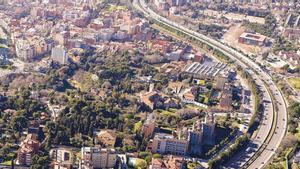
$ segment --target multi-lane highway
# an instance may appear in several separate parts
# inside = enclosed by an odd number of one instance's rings
[[[153,19],[162,24],[193,38],[205,43],[222,52],[233,60],[245,70],[250,70],[252,76],[262,92],[263,96],[263,103],[265,108],[262,114],[261,122],[256,134],[251,140],[246,151],[242,152],[234,158],[233,162],[228,165],[227,168],[248,168],[252,169],[261,168],[271,159],[286,133],[287,119],[287,110],[284,98],[270,76],[270,75],[265,72],[254,62],[247,57],[237,51],[218,41],[210,38],[169,20],[157,14],[148,7],[144,0],[134,0],[133,4],[135,8],[143,13],[145,17]]]

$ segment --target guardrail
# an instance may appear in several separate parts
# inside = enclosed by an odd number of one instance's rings
[[[266,149],[267,145],[271,140],[272,137],[275,132],[276,128],[277,118],[278,113],[275,109],[274,105],[277,105],[275,104],[274,103],[274,98],[269,89],[268,87],[267,90],[268,92],[271,97],[272,102],[273,106],[272,105],[273,109],[274,115],[273,114],[272,126],[271,130],[268,133],[268,135],[264,142],[264,144],[260,146],[260,148],[256,151],[255,155],[250,158],[242,167],[244,169],[250,166],[261,153]],[[265,87],[267,85],[265,81],[264,83]]]
[[[229,51],[221,46],[222,47],[218,46],[216,48],[215,44],[211,43],[210,41],[205,39],[201,39],[199,36],[195,36],[194,33],[187,32],[186,30],[180,29],[179,28],[158,19],[152,18],[156,21],[176,31],[178,31],[188,36],[193,40],[197,40],[208,45],[214,49],[219,51],[223,53],[223,54],[227,56],[230,55],[236,60],[249,67],[253,67],[244,61],[238,60],[243,58],[241,57],[236,56],[236,54],[230,50]],[[274,100],[273,96],[270,91],[265,82],[264,81],[264,86],[267,88],[268,92],[271,97],[273,105],[273,112],[275,113],[273,116],[272,123],[272,127],[270,131],[269,130],[268,135],[264,142],[264,143],[255,154],[255,155],[251,157],[251,158],[246,164],[246,166],[253,163],[258,156],[266,149],[268,143],[270,142],[273,135],[276,129],[276,125],[274,125],[277,121],[278,115],[277,111],[274,106],[275,105],[278,106],[275,104],[274,104]],[[146,17],[150,17],[150,13],[146,11],[148,16]],[[254,69],[253,69],[256,75],[257,74],[259,73]],[[271,76],[269,75],[267,74],[267,76]]]

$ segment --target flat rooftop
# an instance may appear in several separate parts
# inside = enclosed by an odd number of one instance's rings
[[[241,38],[249,39],[252,40],[259,41],[263,42],[266,38],[267,37],[259,34],[245,33],[247,32],[243,33],[240,37]]]
[[[227,64],[220,62],[206,62],[202,63],[202,64],[197,62],[193,62],[191,65],[186,68],[185,72],[193,74],[195,74],[207,76],[216,76],[221,73],[225,68],[226,70]]]

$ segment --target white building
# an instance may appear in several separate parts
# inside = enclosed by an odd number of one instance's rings
[[[53,48],[52,51],[52,55],[51,53],[52,60],[58,62],[63,65],[66,64],[68,64],[68,60],[67,49],[65,47],[61,46],[57,46]]]
[[[24,61],[31,60],[34,58],[36,52],[34,46],[29,43],[28,41],[24,40],[17,40],[15,47],[16,45],[16,55],[22,60],[26,60]]]
[[[170,154],[182,156],[186,155],[188,148],[189,144],[188,140],[176,139],[173,135],[162,133],[157,133],[154,137],[151,148],[152,153],[166,154]]]

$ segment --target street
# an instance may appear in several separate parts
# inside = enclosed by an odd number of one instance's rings
[[[265,72],[254,62],[247,57],[233,49],[220,42],[205,36],[197,32],[190,30],[183,26],[173,22],[159,15],[151,10],[147,5],[144,0],[134,1],[134,3],[137,9],[144,13],[146,17],[152,18],[161,23],[173,28],[174,30],[179,31],[187,35],[205,43],[220,51],[226,55],[233,60],[244,69],[251,69],[253,72],[252,77],[255,81],[260,88],[263,93],[263,97],[265,109],[263,113],[263,119],[257,133],[248,146],[250,148],[254,150],[249,154],[248,152],[244,152],[238,157],[234,158],[233,162],[228,166],[231,168],[263,168],[272,157],[279,146],[282,140],[285,135],[287,126],[287,110],[284,98],[282,94],[278,88],[272,80],[271,76]],[[260,153],[257,154],[259,149],[261,149]],[[277,112],[276,107],[279,107]],[[271,130],[275,128],[275,131]]]

